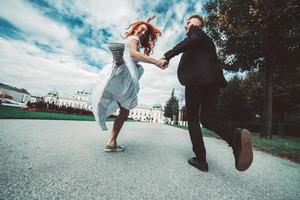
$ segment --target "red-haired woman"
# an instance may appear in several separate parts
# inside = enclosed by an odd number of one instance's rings
[[[101,74],[100,78],[102,79],[101,83],[96,85],[92,94],[92,110],[96,120],[102,130],[107,130],[105,122],[106,118],[116,111],[118,107],[120,111],[114,122],[110,137],[105,148],[105,152],[115,152],[124,151],[124,146],[118,145],[117,140],[118,134],[129,114],[129,110],[135,107],[138,103],[139,80],[141,77],[144,71],[142,66],[137,63],[143,62],[152,64],[163,69],[166,61],[153,58],[149,56],[152,51],[158,36],[162,35],[159,30],[149,23],[153,18],[153,17],[145,21],[137,21],[129,26],[125,34],[126,43],[110,43],[109,48],[111,50],[113,57],[113,65],[111,65],[104,67],[100,74]],[[143,52],[139,51],[143,48]]]

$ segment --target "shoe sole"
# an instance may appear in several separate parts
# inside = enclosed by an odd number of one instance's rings
[[[112,149],[104,149],[104,151],[108,153],[113,152],[115,151]]]
[[[245,128],[241,134],[241,150],[237,165],[236,166],[237,170],[241,171],[245,171],[246,170],[251,166],[253,159],[253,153],[251,139],[251,134],[247,129],[246,131]]]
[[[188,159],[188,163],[199,170],[204,172],[208,172],[208,170],[205,170],[203,169],[193,162],[189,160]]]
[[[125,148],[121,149],[123,150],[117,149],[104,149],[104,151],[108,153],[115,152],[121,152],[125,151]]]

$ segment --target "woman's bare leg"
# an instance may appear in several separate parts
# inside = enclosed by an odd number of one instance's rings
[[[117,138],[121,128],[122,128],[123,125],[129,114],[129,110],[124,109],[126,108],[120,107],[120,113],[117,117],[114,122],[113,128],[111,133],[110,138],[107,144],[109,146],[113,146],[117,145]]]

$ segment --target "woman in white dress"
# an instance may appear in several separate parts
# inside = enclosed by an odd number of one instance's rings
[[[154,58],[149,56],[151,53],[157,39],[161,34],[159,30],[149,23],[154,17],[152,17],[145,21],[138,21],[130,25],[125,35],[126,43],[110,43],[109,48],[111,50],[113,57],[113,64],[103,68],[100,77],[102,77],[101,83],[97,84],[92,93],[92,110],[95,117],[96,121],[100,126],[102,130],[107,130],[105,122],[106,118],[116,111],[117,107],[121,110],[114,122],[110,137],[105,148],[105,152],[115,152],[124,151],[125,147],[118,145],[117,140],[118,135],[123,125],[129,114],[129,110],[135,107],[138,103],[139,80],[143,73],[143,67],[137,63],[142,62],[149,63],[164,70],[166,63],[166,61]],[[143,53],[139,51],[142,47]]]

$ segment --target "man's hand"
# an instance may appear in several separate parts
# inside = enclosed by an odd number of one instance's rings
[[[165,58],[164,55],[163,57],[159,59],[160,65],[159,67],[162,69],[166,69],[167,68],[169,63],[168,62]]]

